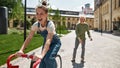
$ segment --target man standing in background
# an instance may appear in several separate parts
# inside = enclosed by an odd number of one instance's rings
[[[81,43],[82,50],[81,55],[81,62],[84,62],[85,50],[85,40],[86,40],[85,36],[85,32],[87,32],[88,36],[90,39],[91,42],[92,40],[89,30],[89,27],[87,23],[84,21],[86,20],[84,16],[83,18],[81,15],[80,19],[80,23],[77,24],[76,27],[75,31],[76,33],[75,48],[74,48],[72,60],[70,61],[75,62],[76,54],[76,52],[80,43]]]

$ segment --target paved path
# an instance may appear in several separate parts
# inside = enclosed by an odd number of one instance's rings
[[[86,48],[85,61],[87,62],[83,63],[80,63],[81,47],[78,48],[76,61],[75,63],[71,63],[71,61],[74,45],[75,36],[75,32],[73,30],[72,32],[68,34],[63,37],[61,37],[62,45],[61,49],[60,49],[59,53],[62,57],[63,64],[63,68],[120,68],[120,44],[119,40],[120,42],[120,38],[119,36],[115,36],[110,34],[106,34],[104,32],[101,37],[101,34],[97,32],[91,31],[91,34],[93,38],[93,41],[89,41],[88,37],[87,36],[86,43]],[[20,64],[20,68],[30,68],[28,67],[30,63],[27,63],[31,60],[19,58],[11,62],[14,64]],[[41,49],[42,48],[37,48],[39,49],[34,50],[31,52],[29,54],[33,52],[39,53]],[[6,64],[0,67],[1,68],[6,68]]]

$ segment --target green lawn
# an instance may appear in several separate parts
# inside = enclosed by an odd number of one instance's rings
[[[57,33],[60,34],[67,34],[71,31],[63,30],[57,30]]]
[[[5,34],[1,35],[0,33],[0,66],[6,63],[6,58],[7,60],[8,56],[18,51],[22,45],[24,41],[23,30],[21,31],[22,30],[17,30],[13,28],[14,29],[9,29],[8,32],[8,34]],[[43,42],[43,39],[40,35],[36,34],[35,35],[28,46],[25,50],[25,54],[26,53],[32,50],[41,46]],[[60,30],[62,31],[58,30],[57,33],[64,34],[66,34],[70,32],[71,31],[64,30]],[[29,31],[30,30],[27,30],[27,35]]]
[[[4,64],[5,62],[6,64],[6,60],[9,55],[14,53],[18,51],[23,43],[24,39],[23,41],[23,34],[9,34],[5,35],[0,35],[0,65]],[[25,53],[28,52],[29,52],[29,51],[41,46],[43,42],[43,38],[41,36],[37,35],[35,35],[31,41],[28,47],[27,48],[26,50],[25,48]]]

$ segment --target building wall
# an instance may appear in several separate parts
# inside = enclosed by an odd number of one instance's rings
[[[76,23],[80,22],[79,21],[79,15],[78,17],[66,16],[65,17],[65,26],[69,29],[75,29]],[[94,18],[92,18],[86,17],[86,22],[90,25],[90,29],[94,29]],[[35,17],[35,14],[27,14],[27,17],[32,19],[33,18]],[[50,14],[49,19],[54,21],[55,22],[53,19],[53,16],[51,15]],[[63,24],[62,20],[61,22],[60,22],[62,26]]]
[[[110,31],[110,24],[111,26],[110,21],[110,3],[111,2],[107,1],[102,5],[102,30],[105,31]]]
[[[113,16],[112,18],[113,22],[114,20],[118,21],[120,16],[120,7],[119,3],[120,5],[120,0],[112,0],[113,4],[114,2],[112,10],[113,11],[112,16]],[[116,2],[116,3],[115,4],[115,2]]]
[[[60,24],[63,25],[65,24],[64,23],[66,24],[65,25],[68,29],[75,29],[76,22],[77,24],[79,20],[79,17],[66,16],[64,16],[65,17],[65,21],[66,22],[62,22],[61,20]],[[55,22],[53,19],[53,16],[50,16],[49,19],[54,21]],[[63,17],[63,16],[62,15],[61,19]]]
[[[100,30],[100,28],[99,23],[100,25],[99,21],[101,21],[99,19],[100,15],[99,17],[100,13],[99,9],[95,9],[97,10],[94,12],[94,26],[95,30]]]
[[[117,27],[120,28],[120,0],[94,0],[95,2],[95,6],[94,17],[95,15],[94,22],[95,28],[98,28],[98,30],[108,32],[114,31],[114,25],[115,25],[119,26]],[[117,23],[117,24],[114,23],[118,22]]]
[[[90,29],[94,29],[94,18],[86,18],[86,21],[89,25]]]
[[[120,0],[112,0],[113,3],[112,7],[113,5],[112,12],[112,17],[113,29],[113,33],[116,34],[120,35]]]

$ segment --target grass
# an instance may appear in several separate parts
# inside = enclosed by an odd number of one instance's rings
[[[71,32],[67,30],[66,30],[58,30],[57,33],[60,34],[67,34]]]
[[[0,36],[0,66],[4,64],[5,62],[6,64],[6,58],[7,60],[8,56],[18,51],[22,45],[24,41],[23,38],[24,40],[23,35],[24,34],[20,34],[14,33],[13,34],[1,35]],[[25,49],[25,53],[30,51],[41,46],[43,42],[43,38],[40,36],[36,34],[33,38],[28,46],[28,47],[29,48]]]

